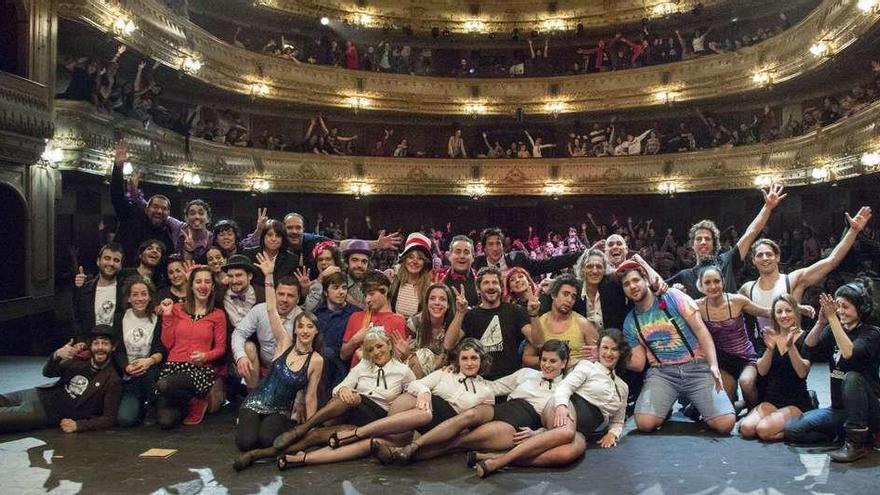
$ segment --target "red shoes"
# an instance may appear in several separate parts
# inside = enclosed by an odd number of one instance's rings
[[[207,410],[208,402],[205,398],[194,398],[190,400],[188,416],[183,420],[183,424],[188,426],[200,424],[203,420]]]

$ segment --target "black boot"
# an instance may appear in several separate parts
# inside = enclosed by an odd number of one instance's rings
[[[845,442],[843,446],[836,451],[829,453],[832,460],[838,462],[853,462],[864,457],[868,454],[868,447],[870,439],[869,435],[869,431],[867,427],[861,428],[847,428],[845,436]]]

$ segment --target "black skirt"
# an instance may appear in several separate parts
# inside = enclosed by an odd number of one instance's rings
[[[382,407],[372,400],[361,394],[361,403],[356,407],[349,410],[346,414],[346,422],[353,425],[360,427],[375,421],[386,417],[387,413]]]
[[[586,437],[592,436],[604,421],[604,417],[599,409],[578,394],[572,394],[571,398],[571,402],[574,406],[576,418],[577,430]]]
[[[432,418],[429,423],[417,429],[420,433],[424,434],[448,419],[455,417],[458,413],[454,409],[447,401],[437,396],[432,394],[431,399]]]
[[[493,420],[508,423],[516,429],[527,427],[536,430],[542,428],[542,418],[528,402],[524,399],[514,399],[495,406]]]

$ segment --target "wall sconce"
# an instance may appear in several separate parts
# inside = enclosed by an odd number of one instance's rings
[[[880,153],[876,152],[866,152],[861,156],[860,163],[868,170],[872,171],[877,168],[880,163]]]
[[[810,172],[810,177],[813,182],[821,182],[826,181],[830,177],[831,173],[828,167],[814,167]]]
[[[862,11],[867,13],[874,9],[877,6],[878,2],[877,0],[858,0],[857,7]]]
[[[180,182],[182,186],[191,187],[201,185],[202,179],[199,174],[190,172],[184,172],[181,177]]]
[[[765,71],[759,71],[754,73],[752,77],[752,81],[757,85],[761,86],[765,85],[769,83],[771,79],[769,73]]]
[[[469,20],[465,22],[463,28],[465,32],[472,33],[483,33],[486,29],[486,25],[484,21],[478,20]]]
[[[544,194],[550,196],[555,200],[558,200],[561,195],[565,194],[566,190],[566,185],[559,183],[549,183],[544,186]]]
[[[356,199],[361,199],[362,196],[366,196],[372,192],[372,186],[365,182],[353,182],[350,188]]]
[[[252,187],[252,191],[255,193],[265,193],[269,190],[270,186],[268,180],[258,179],[253,182]]]
[[[121,15],[117,17],[113,24],[113,30],[118,34],[122,35],[127,36],[131,34],[136,30],[136,26],[133,21]]]
[[[127,161],[123,163],[123,167],[122,171],[124,176],[126,177],[131,176],[134,170],[133,166],[131,162]]]
[[[322,26],[328,26],[330,22],[330,20],[329,18],[325,16],[326,17],[321,17],[319,21]]]
[[[568,104],[564,102],[549,102],[544,105],[544,110],[548,113],[552,114],[556,118],[560,113],[564,113],[568,108]]]
[[[677,93],[670,91],[659,91],[654,94],[655,100],[662,104],[669,104],[673,103],[676,99],[678,95]]]
[[[561,19],[546,19],[541,23],[541,27],[542,31],[559,31],[565,29],[565,22]]]
[[[270,92],[269,86],[263,83],[254,83],[251,87],[251,97],[263,97],[267,96]]]
[[[825,41],[820,41],[813,44],[809,49],[810,53],[814,56],[818,58],[829,56],[830,52],[830,49],[828,45]]]
[[[478,115],[483,115],[487,113],[488,109],[486,103],[475,102],[470,103],[465,103],[463,109],[464,107],[464,113],[475,117]]]
[[[370,107],[372,105],[372,101],[368,98],[361,96],[350,96],[345,99],[345,104],[353,109],[357,113],[361,109]]]
[[[190,57],[186,57],[181,66],[181,69],[183,72],[192,74],[197,72],[202,68],[202,63],[200,60]]]
[[[754,184],[759,188],[766,188],[772,186],[776,182],[774,177],[770,175],[761,175],[757,176],[754,180]]]
[[[365,13],[357,13],[354,17],[354,23],[358,24],[364,27],[368,27],[372,24],[374,20],[372,15]]]
[[[675,7],[672,3],[668,2],[663,2],[658,4],[653,7],[652,12],[653,16],[657,17],[661,17],[669,15],[675,12]]]
[[[663,181],[658,186],[658,191],[662,194],[668,195],[669,196],[673,196],[677,191],[677,186],[674,182],[670,181]]]
[[[55,147],[51,144],[47,143],[45,148],[41,155],[41,159],[50,165],[50,166],[57,167],[57,164],[63,160],[63,150]]]
[[[466,192],[471,198],[475,200],[479,199],[487,194],[487,188],[485,184],[479,183],[471,183],[466,186]]]

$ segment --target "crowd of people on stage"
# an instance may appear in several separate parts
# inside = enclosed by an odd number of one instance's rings
[[[476,237],[447,230],[376,235],[376,239],[335,239],[306,231],[306,218],[292,211],[277,219],[261,208],[254,231],[246,235],[234,220],[213,218],[210,204],[196,198],[183,205],[184,219],[173,218],[171,200],[160,194],[144,196],[136,173],[127,181],[122,173],[128,145],[117,144],[109,192],[118,224],[114,239],[99,250],[93,277],[81,265],[74,278],[74,326],[69,341],[49,356],[43,375],[60,379],[50,388],[29,389],[0,396],[0,433],[52,427],[74,432],[153,423],[165,430],[198,423],[222,407],[237,407],[235,470],[245,469],[261,459],[275,459],[280,470],[372,456],[383,464],[402,465],[454,452],[468,452],[468,462],[482,478],[506,466],[561,466],[579,459],[590,444],[609,449],[620,443],[627,416],[642,433],[660,429],[679,400],[683,413],[720,435],[730,434],[738,420],[741,437],[800,443],[841,442],[830,457],[845,463],[868,455],[880,429],[880,330],[873,325],[876,310],[870,271],[877,269],[876,242],[869,206],[845,215],[846,227],[828,251],[807,259],[806,240],[800,262],[782,274],[783,251],[779,243],[764,236],[765,226],[786,195],[777,184],[763,191],[763,206],[741,235],[722,234],[712,220],[699,220],[687,233],[693,256],[664,267],[644,249],[657,242],[650,223],[602,226],[589,214],[594,234],[572,227],[566,249],[539,257],[509,246],[509,238],[500,228],[485,228]],[[830,356],[831,407],[820,408],[806,381],[812,364]],[[858,242],[861,273],[831,277]],[[394,266],[375,266],[378,252],[393,253]],[[756,275],[744,277],[744,265],[751,263]]]

